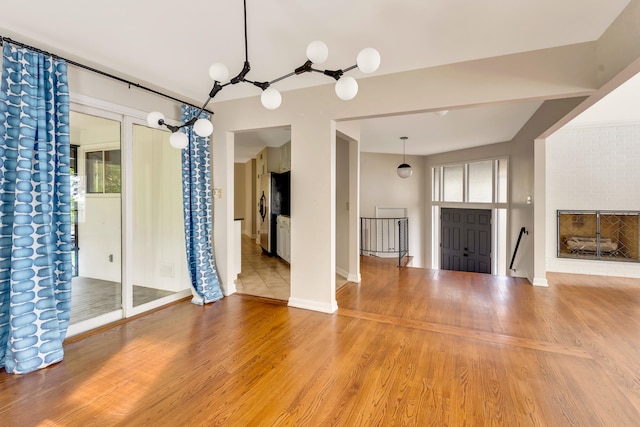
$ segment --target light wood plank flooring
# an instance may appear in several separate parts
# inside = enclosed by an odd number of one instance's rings
[[[236,294],[204,307],[183,302],[66,344],[64,362],[29,375],[15,376],[0,371],[0,421],[7,426],[55,425],[251,426],[636,426],[640,425],[640,281],[633,279],[549,274],[550,288],[533,287],[521,279],[396,267],[371,258],[362,259],[362,284],[349,283],[338,292],[338,313],[326,314],[287,307],[284,303]]]

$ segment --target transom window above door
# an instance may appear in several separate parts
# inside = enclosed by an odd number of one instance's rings
[[[433,181],[432,196],[432,202],[465,203],[507,203],[508,162],[506,158],[495,159],[443,165],[431,168]]]

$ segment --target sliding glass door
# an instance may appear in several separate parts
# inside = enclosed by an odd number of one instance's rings
[[[132,167],[131,229],[132,247],[130,275],[130,281],[132,285],[132,304],[135,311],[141,306],[155,306],[166,298],[180,292],[188,291],[190,287],[186,263],[181,178],[181,150],[173,149],[169,143],[169,132],[158,129],[152,129],[144,125],[132,123]]]
[[[122,270],[121,213],[122,209],[121,186],[122,181],[121,154],[121,122],[116,114],[108,118],[95,115],[72,111],[70,115],[72,153],[72,211],[74,251],[72,255],[73,267],[71,325],[98,319],[99,324],[122,317]]]
[[[182,212],[181,151],[173,149],[169,143],[170,132],[146,127],[145,119],[75,104],[70,116],[72,153],[72,181],[73,203],[72,210],[74,251],[72,255],[74,272],[72,283],[72,306],[69,336],[124,318],[132,316],[190,295],[190,284],[186,264],[184,230]]]

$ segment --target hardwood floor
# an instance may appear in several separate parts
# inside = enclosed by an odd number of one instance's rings
[[[93,335],[75,339],[65,345],[65,360],[54,366],[22,377],[0,373],[0,421],[7,426],[52,425],[101,425],[348,426],[414,425],[419,426],[639,426],[640,414],[640,281],[635,279],[549,274],[550,288],[531,287],[525,280],[474,274],[396,267],[363,257],[362,284],[349,283],[338,292],[339,311],[331,315],[287,307],[285,303],[237,294],[205,307],[182,302]]]

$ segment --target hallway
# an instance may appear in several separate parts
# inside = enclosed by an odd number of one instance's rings
[[[249,237],[243,234],[242,237],[242,258],[241,271],[236,282],[237,292],[243,294],[288,301],[290,294],[290,273],[289,264],[278,257],[270,257],[262,253],[262,247]]]
[[[290,294],[290,271],[289,264],[278,257],[270,257],[264,254],[260,245],[255,243],[255,240],[243,234],[241,252],[242,258],[241,271],[236,281],[236,287],[238,293],[279,300],[288,301]],[[343,277],[336,274],[336,290],[345,285],[348,281]]]

